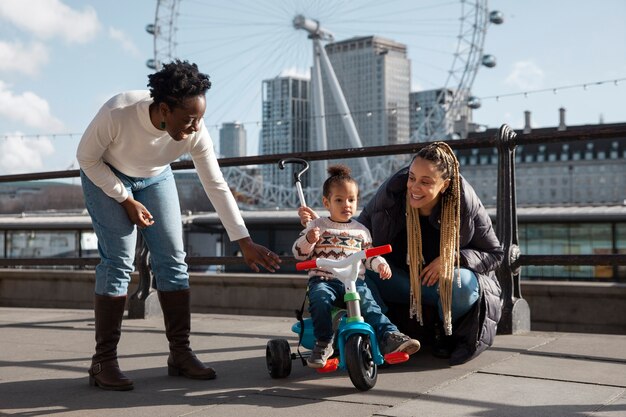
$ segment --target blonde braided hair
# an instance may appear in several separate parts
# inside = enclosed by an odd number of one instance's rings
[[[461,287],[460,274],[460,245],[459,241],[460,225],[460,186],[459,165],[455,155],[451,148],[445,142],[434,142],[419,151],[413,159],[420,158],[433,163],[444,179],[450,179],[449,187],[441,194],[441,202],[440,255],[441,263],[439,275],[439,294],[444,317],[444,330],[446,335],[452,335],[451,306],[455,264],[457,269],[457,285]],[[410,316],[415,318],[423,325],[421,298],[421,280],[420,275],[423,267],[422,240],[419,216],[419,210],[411,207],[407,197],[407,231],[408,253],[411,289],[411,297]]]

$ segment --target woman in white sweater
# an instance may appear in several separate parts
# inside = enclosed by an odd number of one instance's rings
[[[148,91],[132,91],[118,94],[104,104],[83,135],[77,151],[86,206],[90,214],[96,235],[101,262],[96,268],[95,300],[96,350],[89,370],[90,384],[104,389],[119,390],[133,390],[133,382],[120,371],[117,360],[117,346],[121,333],[121,325],[134,258],[137,228],[141,232],[150,252],[150,260],[163,312],[170,353],[168,360],[168,374],[200,379],[214,379],[216,372],[198,360],[189,345],[190,319],[189,279],[186,266],[179,202],[174,178],[169,164],[184,154],[190,154],[204,189],[217,212],[231,240],[239,243],[245,261],[253,271],[259,272],[259,265],[272,272],[279,267],[280,257],[252,241],[231,192],[221,173],[213,148],[213,144],[203,121],[206,104],[205,95],[211,84],[208,76],[199,72],[195,64],[177,60],[164,66],[161,70],[149,76]]]

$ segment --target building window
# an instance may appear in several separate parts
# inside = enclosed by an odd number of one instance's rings
[[[570,255],[583,255],[611,253],[611,225],[607,223],[580,223],[564,224],[557,223],[551,224],[529,223],[520,225],[520,244],[523,253],[531,254]],[[524,269],[524,275],[526,279],[576,279],[581,280],[612,278],[612,268],[603,266],[529,266]],[[626,225],[618,223],[617,244],[621,253],[626,253]],[[620,273],[625,274],[626,268]]]

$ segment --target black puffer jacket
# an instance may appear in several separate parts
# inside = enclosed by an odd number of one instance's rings
[[[472,270],[477,276],[480,287],[480,299],[470,311],[454,324],[453,335],[456,345],[450,360],[451,364],[463,363],[478,355],[493,343],[502,308],[500,285],[494,273],[503,259],[503,249],[494,232],[491,221],[483,205],[470,184],[461,177],[461,224],[460,235],[461,267]],[[406,200],[408,168],[404,168],[388,179],[379,189],[360,214],[358,221],[370,229],[374,246],[393,243],[392,239],[402,231],[406,231]],[[441,207],[437,204],[429,217],[429,221],[437,230],[440,226],[439,222]],[[406,259],[406,253],[400,255]]]

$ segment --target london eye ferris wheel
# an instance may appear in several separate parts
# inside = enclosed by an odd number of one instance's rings
[[[177,58],[194,62],[211,77],[212,86],[207,99],[205,122],[212,136],[216,139],[222,123],[236,121],[244,125],[252,142],[257,139],[262,117],[262,81],[281,75],[310,76],[313,58],[311,37],[296,28],[295,17],[300,16],[315,22],[333,34],[335,41],[359,36],[380,36],[406,45],[408,58],[411,62],[411,91],[438,90],[447,94],[446,104],[442,108],[447,119],[455,120],[469,108],[479,108],[480,102],[469,94],[480,67],[494,67],[496,58],[482,51],[489,23],[502,24],[502,13],[488,10],[487,0],[423,0],[418,2],[403,0],[357,0],[349,1],[327,0],[233,0],[226,2],[211,0],[156,0],[155,21],[145,28],[153,37],[153,56],[146,64],[156,70],[163,64]],[[421,119],[421,132],[437,132],[442,118],[427,113]]]

